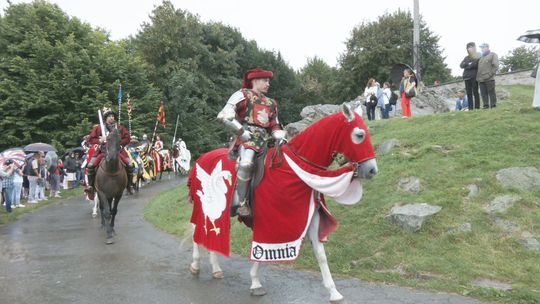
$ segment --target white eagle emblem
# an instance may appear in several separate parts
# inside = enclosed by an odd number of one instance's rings
[[[232,176],[231,172],[227,170],[223,171],[222,168],[222,161],[220,160],[214,168],[211,174],[209,174],[196,163],[196,176],[201,184],[201,190],[197,190],[197,195],[199,196],[205,218],[205,233],[207,233],[206,222],[206,217],[212,222],[213,228],[209,231],[214,231],[218,236],[221,229],[215,226],[215,221],[220,218],[227,205],[227,199],[226,194],[228,190],[225,180],[232,184]]]
[[[257,118],[261,123],[265,124],[269,122],[269,113],[265,110],[267,109],[264,109],[257,112]]]

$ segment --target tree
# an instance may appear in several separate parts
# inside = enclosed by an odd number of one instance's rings
[[[389,74],[393,65],[397,63],[412,63],[413,49],[412,51],[413,37],[412,33],[413,25],[413,20],[410,13],[399,10],[391,14],[386,13],[373,22],[364,22],[353,29],[351,37],[346,41],[346,49],[339,59],[340,67],[338,72],[340,81],[338,85],[337,96],[339,100],[349,100],[361,94],[368,79],[374,76],[379,82],[389,80]],[[423,76],[422,82],[431,83],[436,79],[443,81],[451,78],[450,71],[444,62],[444,58],[438,45],[439,37],[429,30],[426,24],[421,20],[420,27],[421,53],[421,65]]]
[[[170,1],[164,1],[160,6],[156,7],[150,16],[150,22],[144,24],[142,30],[132,41],[135,52],[147,63],[151,66],[151,79],[164,94],[168,112],[171,118],[179,115],[179,137],[183,138],[195,156],[214,148],[221,147],[228,142],[230,135],[216,120],[217,113],[222,109],[230,95],[240,88],[243,73],[249,68],[260,67],[274,71],[274,76],[268,96],[277,97],[280,107],[280,117],[282,121],[297,117],[296,104],[292,101],[297,89],[296,73],[283,61],[280,54],[259,49],[255,42],[245,40],[237,30],[219,23],[203,23],[195,16],[185,11],[175,8]],[[163,134],[162,138],[167,139],[174,133],[172,125],[169,134]]]
[[[337,78],[337,69],[329,66],[328,64],[318,57],[309,58],[306,65],[302,68],[298,74],[301,88],[298,98],[302,106],[318,104],[331,104],[340,102],[340,100],[336,100],[335,96],[336,94],[335,89]]]
[[[535,65],[537,61],[537,57],[536,53],[538,49],[535,47],[531,47],[521,46],[510,51],[506,56],[501,57],[500,61],[501,65],[501,72],[505,73],[506,72],[521,70],[526,69],[532,69]]]
[[[83,137],[97,121],[97,109],[106,105],[112,106],[116,105],[116,93],[119,79],[135,101],[144,101],[135,107],[135,111],[148,112],[144,105],[162,95],[147,80],[147,65],[136,56],[129,53],[128,44],[124,41],[113,42],[109,40],[108,35],[100,30],[93,30],[90,25],[81,22],[76,18],[70,18],[58,6],[42,1],[36,1],[28,4],[9,5],[5,11],[5,15],[0,17],[0,112],[2,116],[0,123],[0,148],[23,146],[32,142],[44,142],[55,143],[59,150],[79,145]],[[147,118],[142,116],[133,122],[136,129],[147,122]]]

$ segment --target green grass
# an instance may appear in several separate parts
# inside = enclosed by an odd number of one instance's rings
[[[509,235],[494,226],[493,220],[483,209],[484,205],[500,194],[515,193],[522,199],[501,217],[517,224],[520,231],[529,231],[540,240],[540,191],[522,192],[516,189],[503,189],[497,182],[495,176],[498,170],[514,166],[540,166],[540,111],[531,109],[533,88],[528,86],[499,87],[510,92],[510,99],[500,101],[496,109],[469,112],[449,113],[406,119],[397,118],[383,121],[368,122],[374,147],[392,138],[398,139],[402,145],[388,154],[377,157],[380,173],[375,179],[364,184],[364,199],[356,206],[341,206],[329,201],[329,206],[339,223],[337,231],[331,235],[326,247],[332,273],[370,281],[385,282],[435,291],[453,292],[484,300],[502,303],[540,303],[540,254],[528,251],[518,242],[519,234]],[[145,207],[145,217],[157,226],[173,234],[189,237],[188,224],[191,206],[187,201],[187,191],[184,186],[162,194]],[[384,217],[395,203],[409,203],[422,202],[443,207],[442,211],[427,221],[418,233],[404,231],[386,222]],[[231,251],[244,256],[248,256],[250,235],[248,230],[233,220]],[[471,282],[483,278],[511,283],[514,290],[507,292],[473,287]],[[418,195],[397,190],[399,178],[408,176],[418,176],[423,187]],[[317,264],[307,242],[300,257],[293,267],[318,270]],[[449,235],[447,230],[466,222],[472,223],[472,232]],[[479,195],[467,201],[467,184],[479,185]],[[419,273],[430,273],[436,277],[431,279],[417,278]],[[402,268],[402,272],[388,271]]]
[[[14,208],[11,213],[7,213],[4,206],[0,212],[0,225],[8,223],[14,221],[18,218],[23,214],[31,212],[43,206],[55,203],[62,200],[83,194],[83,187],[73,188],[75,189],[61,190],[61,198],[49,198],[47,190],[47,194],[48,201],[41,201],[37,204],[28,204],[25,199],[20,202],[25,205],[25,208]]]

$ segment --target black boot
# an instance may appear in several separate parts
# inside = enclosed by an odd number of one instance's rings
[[[133,188],[133,174],[134,168],[132,164],[128,165],[126,165],[127,181],[127,185],[126,189],[129,194],[133,194],[134,193]]]
[[[84,190],[87,194],[89,199],[92,200],[94,199],[95,191],[94,185],[95,179],[95,167],[90,165],[87,165],[87,174],[88,184],[85,190]]]

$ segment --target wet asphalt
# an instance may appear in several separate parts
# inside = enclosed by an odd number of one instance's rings
[[[281,266],[265,265],[260,269],[261,280],[268,293],[262,297],[251,296],[249,292],[250,281],[249,272],[250,264],[245,257],[219,258],[226,278],[220,280],[212,279],[207,253],[203,255],[200,276],[192,276],[188,270],[191,259],[191,241],[176,238],[155,228],[143,219],[143,207],[153,196],[172,187],[185,185],[185,179],[168,179],[160,181],[144,187],[138,195],[122,197],[115,226],[116,234],[114,245],[105,245],[105,233],[100,227],[100,218],[91,218],[91,205],[81,197],[67,199],[24,215],[17,221],[0,226],[0,304],[50,304],[77,303],[85,304],[118,303],[141,304],[145,303],[174,304],[237,304],[296,303],[301,304],[328,303],[328,294],[321,281],[320,273],[296,270]],[[451,294],[432,293],[388,285],[368,283],[353,279],[334,278],[338,289],[345,297],[345,303],[390,304],[406,303],[453,304],[481,303],[475,300]],[[313,254],[305,250],[304,254]]]

